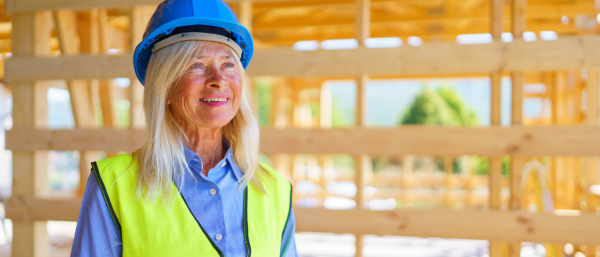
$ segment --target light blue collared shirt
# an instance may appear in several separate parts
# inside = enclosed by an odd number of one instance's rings
[[[229,148],[225,157],[214,167],[210,169],[207,177],[202,173],[203,165],[198,155],[184,146],[186,160],[193,176],[186,175],[181,193],[187,202],[192,213],[200,223],[225,256],[246,256],[246,247],[244,242],[243,225],[243,190],[239,190],[239,181],[243,175],[236,164]],[[95,176],[89,176],[82,204],[72,249],[71,256],[110,257],[122,256],[122,239],[108,211],[106,204]],[[291,257],[298,257],[294,236],[295,228],[295,219],[292,211],[284,231],[280,251],[280,256]],[[215,189],[214,194],[211,194],[211,189]]]

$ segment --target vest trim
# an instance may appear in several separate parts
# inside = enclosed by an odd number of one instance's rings
[[[248,203],[247,199],[248,197],[248,186],[246,186],[244,190],[243,209],[243,223],[244,237],[244,241],[246,246],[247,252],[246,256],[249,257],[251,256],[251,247],[249,238],[248,225],[247,205]]]
[[[209,235],[208,234],[196,217],[192,212],[187,202],[183,196],[184,195],[180,193],[180,195],[182,198],[191,215],[192,215],[206,237],[210,242],[214,249],[218,252],[219,256],[224,257],[224,255],[222,251],[220,249],[215,243],[212,239],[213,238]]]
[[[100,176],[98,167],[97,166],[96,162],[92,162],[92,170],[100,187],[103,197],[108,208],[108,210],[113,221],[116,226],[119,233],[122,237],[122,231],[120,223],[115,213],[113,208],[105,186],[103,181]]]
[[[284,225],[281,238],[282,238],[282,243],[283,241],[285,232],[290,218],[290,214],[292,209],[292,198],[293,188],[290,184],[290,202],[287,216],[286,221]]]

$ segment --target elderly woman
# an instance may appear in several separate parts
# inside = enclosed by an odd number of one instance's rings
[[[148,25],[144,38],[134,52],[134,66],[139,80],[145,85],[144,102],[147,135],[143,146],[132,154],[121,155],[94,163],[83,200],[71,256],[297,256],[294,238],[295,223],[291,205],[291,185],[272,169],[258,162],[259,148],[259,128],[252,105],[245,70],[252,56],[253,46],[250,34],[237,20],[230,8],[220,0],[168,0],[159,5]]]

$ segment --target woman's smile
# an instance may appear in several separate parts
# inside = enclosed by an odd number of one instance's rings
[[[230,96],[225,94],[213,94],[215,95],[211,95],[200,98],[200,102],[205,105],[211,107],[218,107],[223,106],[229,103],[230,101]]]

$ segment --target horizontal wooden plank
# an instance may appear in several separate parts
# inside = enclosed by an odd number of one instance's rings
[[[26,12],[48,10],[71,9],[81,9],[104,8],[119,8],[146,5],[159,5],[164,0],[7,0],[5,4],[7,13]],[[291,0],[253,0],[253,2],[282,2],[291,1]],[[240,2],[243,0],[225,0],[225,2],[230,3]],[[300,0],[293,0],[296,2]]]
[[[13,130],[7,131],[7,138],[6,143],[7,149],[31,151],[32,150],[70,150],[91,151],[95,150],[112,151],[132,151],[138,148],[142,145],[146,131],[140,130],[128,130],[105,128],[107,129],[84,129],[62,130]]]
[[[468,154],[494,156],[506,155],[523,156],[600,156],[600,126],[586,125],[582,126],[497,127],[444,127],[422,126],[405,126],[393,128],[306,129],[285,129],[261,128],[261,152],[266,154],[281,153],[302,153],[325,154],[343,153],[348,154],[392,155],[413,154],[444,155],[463,155]],[[140,130],[94,129],[75,129],[71,130],[15,130],[7,131],[6,147],[12,150],[85,150],[132,151],[140,147],[144,139],[144,132]]]
[[[586,35],[582,36],[565,36],[553,41],[537,41],[533,42],[517,41],[509,43],[499,42],[474,45],[463,45],[452,42],[443,42],[427,43],[419,47],[404,46],[396,48],[363,48],[340,50],[297,51],[290,48],[256,49],[253,59],[247,71],[250,76],[323,76],[327,77],[338,76],[353,76],[361,74],[369,74],[373,76],[393,76],[481,73],[496,71],[539,71],[573,69],[600,67],[600,35]],[[86,56],[36,57],[14,57],[6,61],[6,79],[10,82],[55,79],[86,79],[128,77],[134,77],[131,53],[118,56]]]
[[[294,208],[297,227],[296,231],[363,234],[450,238],[507,241],[557,243],[569,243],[585,245],[595,245],[600,243],[600,217],[594,214],[584,213],[578,216],[560,216],[547,213],[536,213],[468,210],[462,211],[436,210],[407,210],[385,211],[353,210],[337,210]]]
[[[303,232],[352,233],[365,234],[469,239],[508,241],[516,241],[558,243],[570,243],[584,245],[595,245],[600,243],[600,216],[586,212],[576,216],[561,216],[544,213],[538,213],[487,211],[413,210],[376,211],[362,210],[342,210],[310,209],[295,207],[294,209],[297,227],[296,231]],[[50,220],[77,221],[80,208],[81,199],[44,199],[20,196],[13,196],[7,203],[7,218],[17,221]]]
[[[14,195],[7,200],[6,213],[6,218],[7,218],[17,221],[52,220],[65,221],[77,221],[81,205],[82,199],[77,197],[65,197],[41,198],[29,196]]]
[[[133,65],[133,55],[129,53],[120,55],[83,55],[52,57],[15,57],[6,60],[5,71],[6,79],[12,81],[55,80],[90,79],[108,79],[124,77],[132,78],[136,77]],[[27,66],[31,65],[33,70],[27,71]]]

